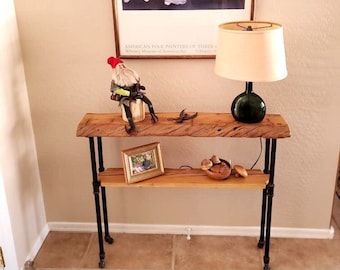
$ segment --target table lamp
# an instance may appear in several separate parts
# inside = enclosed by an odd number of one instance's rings
[[[236,97],[232,103],[231,110],[233,116],[235,120],[246,123],[257,123],[262,121],[265,116],[266,110],[266,106],[263,100],[260,96],[253,92],[253,82],[264,82],[277,81],[285,78],[287,74],[282,24],[270,22],[250,21],[241,21],[239,22],[230,22],[219,25],[218,32],[218,37],[215,67],[215,73],[222,77],[234,80],[245,81],[246,83],[245,91]]]

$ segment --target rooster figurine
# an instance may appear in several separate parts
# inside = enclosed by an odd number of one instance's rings
[[[111,65],[112,69],[111,93],[111,99],[119,102],[119,104],[123,106],[130,127],[126,127],[127,134],[133,134],[137,132],[132,115],[130,107],[130,102],[135,100],[140,99],[148,105],[149,113],[150,111],[151,120],[154,124],[159,120],[155,113],[153,107],[152,103],[145,95],[145,87],[140,84],[140,78],[138,74],[133,70],[125,66],[123,62],[120,58],[109,57],[107,61],[108,64]]]

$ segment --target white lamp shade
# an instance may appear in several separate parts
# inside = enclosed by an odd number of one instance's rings
[[[215,73],[220,76],[230,79],[243,81],[256,82],[266,82],[284,79],[287,75],[285,52],[283,34],[283,29],[280,24],[269,22],[244,21],[240,22],[232,22],[219,25],[216,57],[215,66]],[[246,29],[251,27],[252,31]]]

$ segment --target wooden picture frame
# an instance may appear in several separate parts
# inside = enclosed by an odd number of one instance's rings
[[[238,21],[253,20],[254,12],[255,0],[212,0],[210,1],[200,0],[112,0],[114,26],[116,50],[116,56],[122,58],[215,58],[218,25],[225,22]],[[179,1],[186,4],[165,4],[173,1]]]
[[[164,174],[164,168],[163,163],[160,146],[159,142],[152,143],[124,150],[121,152],[122,156],[123,163],[123,167],[126,183],[129,184],[141,181],[158,176]]]

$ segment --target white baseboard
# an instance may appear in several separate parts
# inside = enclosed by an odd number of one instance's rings
[[[26,261],[33,261],[41,247],[50,230],[49,226],[47,223],[43,228],[39,235],[38,236],[34,244],[27,257],[26,256]],[[21,270],[24,270],[25,268],[25,266],[23,266],[22,265]]]
[[[155,234],[187,234],[190,227],[190,235],[216,235],[239,236],[249,236],[258,237],[260,229],[259,227],[249,227],[227,226],[211,226],[189,225],[142,224],[133,224],[111,223],[110,222],[109,227],[110,232],[115,233],[132,233]],[[321,239],[332,239],[334,236],[334,228],[324,229],[293,228],[288,228],[272,227],[271,232],[271,237],[284,238],[298,238]],[[80,223],[58,222],[49,222],[48,225],[50,231],[67,231],[90,232],[97,232],[97,227],[96,223]]]

